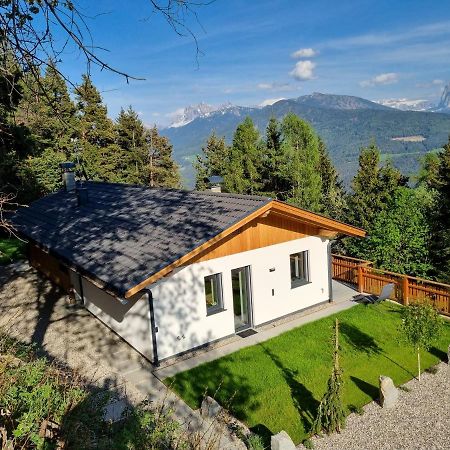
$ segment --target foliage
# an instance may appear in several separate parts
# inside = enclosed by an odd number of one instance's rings
[[[11,262],[25,257],[24,253],[25,251],[26,243],[18,239],[12,238],[0,238],[0,264],[7,264]]]
[[[156,408],[147,401],[134,406],[129,405],[125,410],[120,421],[113,423],[104,420],[103,413],[105,407],[111,399],[112,393],[107,391],[101,391],[88,385],[70,371],[61,369],[44,358],[37,358],[33,346],[19,342],[3,333],[0,337],[0,408],[2,413],[0,417],[0,447],[5,448],[37,449],[70,448],[81,450],[107,450],[112,449],[119,450],[142,449],[157,450],[161,449],[174,450],[197,448],[198,437],[183,431],[178,422],[173,420],[171,411],[162,404]],[[45,436],[44,429],[50,425],[53,431]],[[210,448],[204,438],[205,448]],[[2,441],[6,435],[7,442]]]
[[[297,444],[307,437],[318,408],[319,401],[326,389],[331,363],[332,347],[329,337],[330,328],[337,316],[340,323],[340,357],[342,366],[346,368],[344,375],[343,402],[347,411],[351,404],[358,408],[379,397],[378,375],[387,372],[397,386],[403,384],[417,374],[417,364],[415,355],[409,347],[399,346],[402,307],[387,301],[378,305],[358,305],[332,316],[298,327],[261,344],[243,349],[164,380],[169,385],[193,408],[199,408],[206,388],[222,405],[234,395],[230,411],[238,418],[270,441],[270,435],[285,430]],[[430,352],[426,351],[422,354],[423,366],[428,367],[437,363],[441,354],[444,359],[450,339],[450,322],[446,322],[443,331]]]
[[[236,129],[229,155],[229,163],[224,176],[224,184],[226,189],[230,192],[234,192],[244,194],[254,194],[258,193],[261,185],[261,179],[260,168],[261,164],[259,138],[259,134],[251,119],[248,116]]]
[[[283,164],[281,124],[279,122],[275,117],[271,117],[266,128],[265,153],[262,160],[262,173],[263,191],[269,193],[276,198],[279,193],[287,190],[284,181],[281,177],[281,168]]]
[[[443,151],[438,154],[439,160],[439,167],[437,176],[435,182],[435,188],[437,192],[436,211],[431,215],[433,240],[432,238],[432,256],[436,274],[438,278],[443,282],[450,283],[450,136],[449,141],[444,147]]]
[[[407,179],[396,169],[389,162],[381,167],[380,162],[380,150],[373,141],[368,147],[361,149],[359,160],[359,168],[352,181],[352,192],[348,198],[348,215],[347,220],[351,223],[365,229],[370,236],[375,221],[381,212],[385,210],[387,206],[392,200],[398,187],[403,186],[407,183]],[[354,256],[364,258],[364,242],[358,239],[350,238],[344,241],[347,252]]]
[[[375,267],[409,275],[424,277],[428,275],[432,267],[430,261],[429,249],[430,241],[430,228],[428,223],[427,214],[429,205],[427,193],[422,189],[413,189],[402,187],[396,190],[393,197],[382,211],[375,218],[370,230],[370,235],[364,242],[363,249],[364,257],[374,262]]]
[[[404,340],[415,349],[417,353],[418,369],[418,374],[419,382],[421,375],[420,352],[429,349],[432,344],[436,342],[440,334],[443,322],[436,309],[430,303],[412,303],[404,308],[402,312],[402,317],[401,330]]]
[[[343,383],[342,370],[339,361],[339,321],[336,317],[333,335],[333,365],[332,372],[327,384],[327,390],[322,399],[318,407],[317,415],[312,426],[312,434],[320,434],[323,430],[328,434],[341,431],[345,426],[345,415],[342,397]]]
[[[324,142],[319,137],[319,171],[321,179],[321,198],[322,212],[326,215],[336,220],[345,220],[347,213],[346,193],[342,182],[339,175],[330,158]]]
[[[320,174],[318,170],[319,164],[319,140],[313,128],[306,122],[302,120],[296,115],[289,113],[284,118],[281,125],[283,136],[282,150],[283,154],[283,166],[281,169],[281,176],[287,183],[289,187],[285,195],[287,201],[297,206],[314,211],[320,211],[321,205],[321,181]]]
[[[264,442],[261,436],[260,436],[256,434],[252,433],[247,437],[246,444],[248,449],[251,450],[263,450],[265,449]]]
[[[194,163],[194,167],[196,171],[196,175],[195,188],[198,190],[205,190],[209,184],[207,181],[208,178],[215,175],[219,175],[223,176],[225,174],[229,155],[229,147],[226,145],[223,137],[217,137],[214,131],[209,137],[204,147],[202,147],[202,154],[196,156],[196,160]]]

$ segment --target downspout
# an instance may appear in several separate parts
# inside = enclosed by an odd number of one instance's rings
[[[85,305],[85,301],[83,287],[82,277],[81,274],[78,274],[79,286],[80,292],[79,292],[83,306]]]
[[[158,332],[158,328],[156,327],[155,320],[153,297],[151,290],[146,288],[142,290],[147,295],[149,307],[150,316],[151,334],[153,354],[153,365],[158,368],[159,362],[157,346],[157,338],[156,333]]]
[[[333,302],[333,298],[332,279],[332,258],[331,241],[328,241],[327,247],[328,259],[328,273],[329,293],[329,302]]]

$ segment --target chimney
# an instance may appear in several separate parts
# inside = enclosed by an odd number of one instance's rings
[[[59,165],[63,173],[62,174],[62,178],[65,190],[68,192],[75,190],[76,186],[75,179],[75,174],[73,170],[75,168],[75,164],[72,162],[63,162],[65,163],[60,163]]]
[[[76,188],[77,202],[78,206],[83,206],[87,204],[88,202],[88,190],[87,188],[83,186],[80,186]]]
[[[221,193],[221,187],[223,183],[223,177],[219,176],[212,176],[208,178],[208,179],[210,187],[210,191],[212,192]]]

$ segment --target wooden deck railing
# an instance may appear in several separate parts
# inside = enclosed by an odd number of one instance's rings
[[[394,282],[395,288],[392,294],[391,299],[406,305],[411,302],[416,302],[431,301],[440,312],[445,315],[450,316],[450,285],[440,283],[424,279],[391,272],[374,268],[372,262],[364,260],[333,254],[332,257],[332,267],[333,279],[354,285],[358,291],[378,295],[386,284]]]

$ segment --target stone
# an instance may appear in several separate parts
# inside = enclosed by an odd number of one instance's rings
[[[295,450],[296,448],[293,442],[288,434],[283,430],[278,433],[278,434],[271,436],[271,450]]]
[[[397,402],[399,394],[398,391],[393,382],[392,379],[386,376],[379,376],[380,401],[380,405],[384,408],[391,408],[395,406]]]
[[[207,417],[214,418],[220,415],[223,411],[223,409],[221,405],[214,399],[212,397],[206,396],[202,402],[200,412],[203,417]]]

